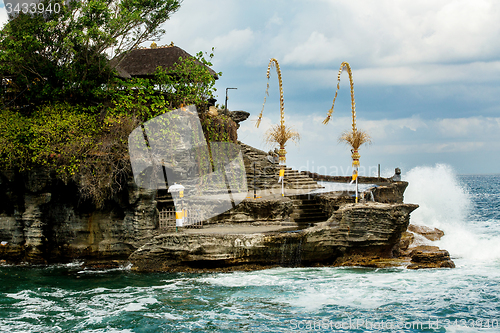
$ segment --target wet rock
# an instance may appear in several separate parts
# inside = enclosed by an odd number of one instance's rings
[[[444,233],[443,231],[439,229],[421,225],[416,225],[410,224],[408,227],[408,231],[410,231],[419,234],[423,236],[429,240],[434,241],[440,240],[443,235],[444,237]]]
[[[402,233],[399,245],[399,249],[403,251],[404,251],[408,250],[409,246],[413,243],[414,239],[414,235],[411,233],[405,231],[405,232]]]
[[[418,246],[410,252],[411,262],[407,267],[409,269],[436,268],[455,268],[455,263],[451,260],[449,252],[445,250],[442,250],[435,246]]]
[[[335,262],[335,266],[348,267],[356,267],[385,268],[403,266],[407,266],[410,262],[410,258],[395,258],[389,257],[382,253],[381,255],[376,255],[377,251],[370,253],[366,253],[370,251],[365,251],[359,254],[358,251],[354,251],[351,253],[344,255]]]
[[[401,236],[400,241],[394,249],[394,255],[401,258],[408,258],[411,251],[410,246],[414,243],[415,237],[413,233],[406,231],[401,234]]]
[[[338,227],[346,231],[346,241],[352,244],[356,244],[361,245],[366,244],[375,245],[379,242],[385,245],[389,244],[394,245],[399,242],[401,235],[406,229],[409,223],[409,214],[419,206],[415,204],[393,204],[372,202],[361,204],[348,204],[344,205],[334,212],[327,222],[330,226]]]
[[[133,265],[133,270],[144,271],[178,271],[187,268],[202,268],[207,269],[234,266],[234,267],[251,265],[268,266],[285,265],[289,264],[293,266],[300,261],[301,256],[300,251],[305,233],[274,233],[268,234],[255,232],[250,234],[226,233],[200,234],[176,233],[159,235],[133,253],[129,258]]]

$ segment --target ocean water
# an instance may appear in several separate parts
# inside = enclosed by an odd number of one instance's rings
[[[450,251],[457,267],[453,269],[409,270],[402,268],[378,269],[356,268],[280,268],[251,272],[192,274],[141,274],[130,271],[130,267],[101,271],[82,270],[79,263],[46,267],[0,267],[0,332],[500,332],[500,175],[457,176],[450,167],[443,165],[415,168],[403,176],[411,183],[405,194],[405,202],[421,204],[412,214],[412,223],[433,226],[444,230],[446,234],[437,245]]]

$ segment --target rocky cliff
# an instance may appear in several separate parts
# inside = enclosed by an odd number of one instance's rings
[[[250,269],[273,266],[328,265],[354,265],[377,266],[373,259],[393,259],[399,256],[409,264],[412,256],[404,247],[405,238],[401,239],[408,227],[410,214],[418,205],[403,203],[403,196],[407,183],[382,180],[379,186],[371,189],[372,201],[365,199],[356,205],[350,192],[337,192],[314,194],[300,194],[305,190],[302,185],[287,184],[288,191],[295,191],[293,195],[284,197],[272,193],[254,198],[251,194],[236,207],[205,222],[202,229],[180,229],[176,232],[159,228],[158,215],[161,200],[157,191],[138,188],[131,177],[120,192],[107,200],[101,209],[79,195],[77,184],[59,181],[50,170],[42,168],[24,173],[0,172],[0,258],[3,262],[42,264],[82,260],[106,265],[115,261],[133,262],[134,269],[146,271],[159,270],[220,269]],[[251,182],[264,184],[266,190],[274,187],[275,175],[266,170],[275,170],[272,155],[244,147],[246,165],[257,165],[262,178]],[[435,257],[447,261],[446,254],[422,248],[412,252],[415,256],[413,268],[430,267],[426,258]],[[301,176],[297,181],[301,184],[311,182]],[[321,214],[310,214],[311,210],[321,210]]]
[[[76,184],[60,182],[48,169],[39,169],[23,174],[7,172],[0,173],[0,191],[2,198],[0,205],[0,259],[12,262],[24,262],[40,264],[65,261],[73,259],[104,258],[127,258],[133,251],[144,243],[157,231],[157,218],[155,198],[155,191],[140,189],[131,181],[125,189],[107,202],[103,208],[98,209],[89,201],[82,198],[79,194]]]

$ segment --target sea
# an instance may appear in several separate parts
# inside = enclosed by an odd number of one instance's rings
[[[500,332],[500,175],[458,175],[447,164],[415,168],[402,175],[410,183],[405,193],[405,202],[420,204],[419,208],[412,213],[411,223],[439,228],[445,232],[445,237],[433,244],[449,251],[456,265],[454,269],[409,270],[404,268],[320,267],[287,267],[248,272],[214,273],[136,273],[129,266],[99,271],[83,269],[80,262],[60,265],[34,267],[24,266],[0,266],[0,332],[366,332]]]

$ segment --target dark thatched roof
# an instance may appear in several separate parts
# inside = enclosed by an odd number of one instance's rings
[[[180,58],[185,58],[192,57],[191,55],[182,49],[176,46],[167,46],[165,47],[138,49],[132,50],[121,62],[116,68],[119,76],[124,78],[135,77],[151,77],[154,73],[157,67],[161,66],[165,69],[171,68],[178,60]],[[216,79],[219,79],[215,71],[208,67],[207,67],[211,75]]]

